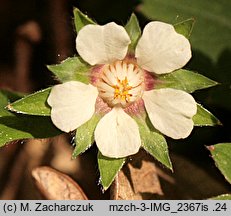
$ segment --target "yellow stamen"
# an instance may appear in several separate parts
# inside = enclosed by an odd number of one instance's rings
[[[102,79],[100,79],[98,83],[98,87],[100,91],[100,95],[108,104],[112,106],[118,105],[125,107],[132,103],[141,96],[143,89],[143,71],[134,64],[132,68],[131,65],[133,63],[128,63],[124,61],[117,61],[112,64],[107,65],[103,68],[102,75]]]
[[[118,99],[128,102],[130,102],[130,98],[132,95],[133,94],[129,94],[129,90],[133,89],[131,88],[133,87],[129,85],[127,77],[125,77],[125,79],[121,81],[122,80],[117,79],[117,85],[116,85],[112,87],[116,90],[114,90],[114,99]]]

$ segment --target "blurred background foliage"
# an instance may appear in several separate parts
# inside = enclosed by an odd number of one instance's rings
[[[231,69],[231,32],[230,15],[231,1],[223,0],[149,0],[73,0],[0,0],[0,88],[26,92],[32,92],[56,83],[45,65],[58,63],[68,57],[76,54],[75,45],[76,34],[73,29],[73,17],[72,10],[74,6],[78,8],[98,23],[102,24],[112,21],[125,25],[134,10],[142,27],[151,20],[159,20],[171,23],[176,23],[188,18],[195,18],[195,25],[190,40],[192,45],[193,57],[186,68],[200,73],[220,83],[220,85],[210,89],[199,91],[194,94],[197,101],[219,118],[223,125],[215,128],[208,127],[200,128],[195,128],[191,136],[185,140],[177,141],[168,139],[169,147],[175,173],[171,174],[178,181],[178,186],[174,188],[165,181],[161,182],[166,198],[206,198],[230,191],[230,186],[216,168],[205,146],[225,142],[231,142]],[[36,24],[29,33],[25,25],[32,22]],[[5,185],[0,183],[0,187]]]

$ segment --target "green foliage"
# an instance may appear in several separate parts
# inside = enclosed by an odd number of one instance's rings
[[[106,191],[113,181],[116,175],[120,170],[124,164],[125,162],[125,158],[120,158],[118,159],[114,158],[110,158],[103,156],[99,151],[98,154],[98,166],[100,173],[100,177],[101,183],[104,189]]]
[[[81,28],[85,26],[86,25],[90,24],[94,24],[96,23],[92,20],[86,15],[81,12],[78,8],[74,8],[74,12],[73,10],[74,16],[74,22],[76,30],[76,32],[79,32]]]
[[[141,30],[139,24],[139,23],[135,14],[132,14],[128,22],[125,27],[125,28],[127,32],[130,37],[131,41],[131,44],[129,46],[129,51],[134,53],[137,43],[141,35]]]
[[[191,93],[197,90],[208,88],[217,85],[218,83],[204,76],[194,72],[182,69],[180,69],[170,73],[158,76],[158,81],[155,85],[156,90],[157,89],[162,88],[171,88],[178,89]]]
[[[227,48],[231,48],[230,38],[231,32],[230,21],[231,15],[230,10],[231,6],[231,2],[226,0],[221,0],[217,1],[213,0],[193,0],[195,1],[187,0],[180,0],[176,1],[168,0],[143,0],[143,3],[141,7],[141,12],[150,19],[155,20],[159,20],[170,23],[175,23],[189,18],[194,17],[196,21],[196,24],[191,37],[190,38],[193,48],[198,50],[210,57],[215,62],[217,61],[218,57],[223,50]]]
[[[172,170],[172,166],[171,161],[169,155],[167,143],[163,135],[162,135],[155,130],[151,124],[150,121],[146,115],[146,119],[144,118],[137,118],[135,119],[138,124],[142,143],[142,147],[148,152],[155,158],[168,168]]]
[[[2,104],[6,103],[6,104],[20,99],[25,96],[25,94],[18,92],[11,91],[5,90],[0,90],[1,94],[1,98]]]
[[[178,23],[174,25],[175,30],[180,34],[184,35],[187,38],[189,38],[192,32],[195,21],[195,20],[191,18],[191,19],[186,20]]]
[[[47,89],[42,90],[30,95],[24,97],[18,100],[13,103],[8,105],[7,108],[11,111],[18,113],[26,114],[31,115],[46,116],[50,116],[50,113],[51,109],[47,103],[47,99],[51,90],[51,88],[47,88]]]
[[[73,81],[79,81],[87,84],[89,83],[89,79],[90,65],[89,65],[83,61],[80,57],[70,57],[60,63],[61,64],[51,65],[47,66],[49,70],[53,72],[57,79],[62,82]]]
[[[5,109],[5,108],[9,103],[19,99],[24,96],[21,95],[16,93],[15,93],[3,90],[0,90],[0,117],[2,117],[7,116],[12,114]]]
[[[61,133],[52,123],[49,117],[36,116],[32,116],[13,113],[10,112],[5,109],[9,102],[13,102],[13,100],[19,97],[17,94],[13,95],[13,93],[7,93],[4,91],[0,91],[0,147],[4,146],[7,143],[14,140],[30,138],[43,138],[52,137],[57,135]]]
[[[209,198],[212,200],[231,200],[231,194],[223,194],[215,197]]]
[[[73,153],[72,157],[75,158],[80,154],[87,150],[93,143],[94,141],[94,131],[97,124],[100,119],[100,117],[99,116],[95,114],[91,119],[84,124],[79,127],[76,131],[76,135],[75,140],[76,146]]]
[[[195,116],[193,116],[194,126],[210,126],[221,125],[221,123],[214,115],[204,108],[199,104],[197,104],[197,112]]]
[[[214,146],[209,146],[207,147],[211,154],[213,159],[214,159],[216,165],[221,172],[224,176],[227,181],[231,184],[231,143],[219,143],[221,144],[212,145]]]

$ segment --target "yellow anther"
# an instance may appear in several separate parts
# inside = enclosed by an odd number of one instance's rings
[[[117,79],[117,85],[116,85],[112,87],[116,90],[114,90],[114,99],[119,99],[124,101],[129,102],[129,100],[132,95],[130,93],[129,95],[129,90],[133,89],[131,85],[130,87],[127,79],[127,76],[125,79],[121,81],[122,80]]]
[[[131,66],[133,63],[128,62],[124,61],[117,61],[112,64],[104,66],[102,73],[102,79],[99,80],[98,85],[100,91],[100,95],[109,105],[114,106],[119,104],[123,107],[125,107],[134,101],[141,96],[143,89],[143,71],[135,65]]]

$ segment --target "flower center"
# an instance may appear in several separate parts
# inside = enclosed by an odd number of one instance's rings
[[[122,61],[117,61],[112,64],[105,65],[102,69],[100,78],[97,85],[99,92],[99,96],[106,102],[111,106],[120,105],[123,107],[126,107],[135,101],[142,96],[143,91],[144,87],[144,79],[143,70],[139,68],[136,64],[130,62]]]

